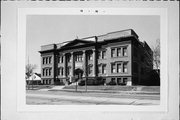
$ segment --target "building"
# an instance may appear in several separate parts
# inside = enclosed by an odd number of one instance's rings
[[[41,51],[39,51],[41,55],[41,72],[43,84],[65,84],[68,80],[70,84],[77,77],[74,75],[74,71],[79,68],[79,69],[83,70],[82,80],[86,79],[88,82],[88,84],[97,84],[100,79],[106,84],[110,84],[125,85],[137,85],[145,83],[148,79],[148,72],[153,69],[153,55],[152,51],[146,42],[139,41],[138,36],[131,28],[127,30],[117,31],[98,36],[94,36],[65,42],[57,44],[52,44],[41,46]]]
[[[41,74],[35,73],[32,74],[32,75],[28,77],[27,73],[26,76],[26,85],[31,85],[32,84],[36,85],[40,85],[42,80],[41,79]]]

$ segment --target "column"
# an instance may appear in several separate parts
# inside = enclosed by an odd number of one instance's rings
[[[64,65],[63,63],[64,71],[63,77],[66,77],[67,73],[66,75],[67,72],[66,61],[67,63],[66,58],[66,54],[64,52],[63,57],[63,61]]]
[[[123,47],[119,48],[121,49],[121,56],[123,56]]]
[[[91,50],[93,51],[93,75],[91,76],[96,76],[96,64],[97,58],[96,57],[96,53],[95,49]]]
[[[83,50],[83,71],[84,69],[83,77],[86,77],[87,75],[87,65],[86,52],[87,51]]]
[[[70,80],[70,82],[72,82],[72,78],[74,75],[74,67],[75,69],[74,56],[72,51],[71,54],[71,72],[70,77],[71,75]]]

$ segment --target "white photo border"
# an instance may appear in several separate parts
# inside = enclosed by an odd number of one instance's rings
[[[124,112],[133,111],[137,111],[143,112],[141,111],[154,112],[167,112],[168,108],[168,72],[168,43],[168,28],[167,13],[167,9],[165,8],[18,8],[18,31],[17,54],[17,111],[101,111],[120,111]],[[160,80],[161,80],[160,84],[160,105],[147,106],[121,105],[27,105],[26,102],[26,96],[25,79],[24,81],[25,75],[25,70],[26,48],[26,19],[27,15],[159,15],[160,17],[160,42],[161,46],[160,51],[161,51],[161,55]],[[98,13],[96,12],[98,9]]]

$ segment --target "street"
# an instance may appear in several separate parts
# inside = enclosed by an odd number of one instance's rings
[[[27,93],[26,97],[26,101],[28,105],[40,105],[38,104],[45,105],[159,105],[160,101],[160,95],[154,94],[145,94],[119,93],[101,93],[78,91],[79,92],[71,91],[44,91],[28,90]]]

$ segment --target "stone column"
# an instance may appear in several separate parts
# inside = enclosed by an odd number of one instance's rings
[[[74,77],[74,71],[75,67],[74,58],[73,52],[71,52],[71,71],[70,78],[70,82],[72,82],[72,78]]]
[[[64,72],[63,77],[66,77],[67,73],[66,75],[67,72],[66,61],[67,63],[66,58],[66,54],[64,52],[63,57],[63,62]]]
[[[93,75],[91,76],[96,76],[96,63],[97,59],[96,56],[96,52],[94,48],[93,51]]]
[[[87,63],[86,59],[87,61],[86,56],[86,52],[87,51],[83,50],[83,71],[84,69],[83,77],[86,77],[87,75],[87,69],[86,71],[87,67]]]

